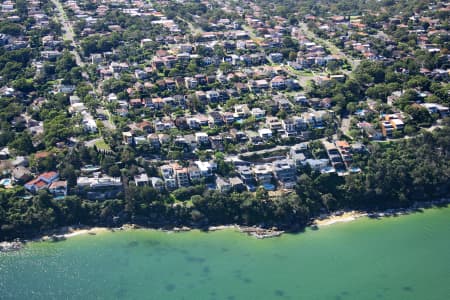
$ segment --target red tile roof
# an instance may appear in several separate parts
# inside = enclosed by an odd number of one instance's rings
[[[57,172],[53,171],[49,171],[51,172],[46,172],[41,174],[39,177],[44,178],[48,180],[49,180],[55,176],[56,174],[57,176]]]

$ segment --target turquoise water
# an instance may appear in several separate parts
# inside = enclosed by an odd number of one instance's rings
[[[149,230],[140,230],[79,236],[60,243],[31,243],[21,252],[0,254],[0,299],[253,299],[450,299],[450,208],[433,209],[407,216],[377,220],[361,219],[355,222],[343,223],[296,235],[284,235],[279,238],[258,240],[230,230],[208,233],[194,231],[186,233],[167,233]]]

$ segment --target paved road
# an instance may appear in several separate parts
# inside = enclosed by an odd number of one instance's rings
[[[75,36],[73,28],[67,16],[61,3],[59,0],[51,0],[52,2],[55,6],[58,11],[58,12],[57,16],[61,25],[63,26],[64,34],[63,38],[66,40],[70,41],[71,45],[74,48],[71,51],[75,58],[77,65],[83,68],[86,64],[82,61],[81,57],[76,49],[77,49],[77,44],[75,41]],[[82,73],[83,77],[87,80],[88,80],[88,74],[84,72]]]
[[[240,156],[245,157],[246,157],[257,154],[258,155],[264,155],[264,154],[273,152],[278,151],[287,151],[293,146],[286,146],[278,145],[278,146],[268,149],[261,150],[255,151],[244,152],[239,154]]]
[[[343,119],[342,117],[340,129],[343,134],[351,138],[352,138],[349,133],[350,127],[351,122],[349,121],[351,120],[350,117],[344,117]]]
[[[330,41],[328,40],[323,39],[317,36],[315,33],[308,29],[308,27],[306,23],[300,23],[299,26],[301,30],[309,39],[313,39],[325,46],[330,50],[332,54],[336,54],[346,59],[351,66],[352,70],[356,69],[360,62],[360,60],[357,60],[346,54]],[[350,71],[346,71],[345,73],[351,73]]]

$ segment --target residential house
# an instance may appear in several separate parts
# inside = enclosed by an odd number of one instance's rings
[[[283,76],[276,76],[270,81],[270,85],[272,89],[282,90],[286,88],[285,79]]]
[[[213,111],[209,113],[209,122],[210,127],[219,126],[223,125],[224,123],[224,119],[221,113],[217,111]]]
[[[284,129],[286,137],[293,137],[297,135],[297,126],[296,121],[292,118],[287,118],[281,121],[282,124],[282,128]]]
[[[190,164],[188,168],[189,178],[191,182],[197,182],[201,180],[202,176],[201,172],[197,165],[193,164]]]
[[[276,53],[278,52],[269,54],[269,58],[272,62],[277,63],[281,63],[283,61],[283,57],[282,53]]]
[[[250,113],[250,111],[247,104],[238,104],[234,106],[234,117],[237,118],[241,119],[242,118],[246,118]]]
[[[269,129],[273,131],[277,131],[283,128],[282,123],[278,118],[279,117],[267,117],[266,120],[266,124],[269,128]]]
[[[112,177],[98,173],[94,173],[93,177],[77,177],[77,185],[78,193],[83,194],[87,199],[94,200],[102,200],[114,198],[118,197],[121,192],[123,192],[123,186],[120,177]]]
[[[65,197],[67,194],[68,190],[67,186],[68,187],[67,181],[55,181],[51,183],[49,187],[49,191],[53,196],[58,197]]]
[[[344,165],[338,149],[334,144],[327,141],[322,141],[322,143],[327,153],[330,160],[332,166],[336,169],[340,169],[344,168]]]
[[[132,132],[123,132],[122,134],[123,142],[124,144],[131,145],[134,143],[134,136]]]
[[[209,138],[208,134],[204,132],[196,132],[195,135],[196,142],[199,144],[203,144],[204,145],[209,144],[210,141]]]
[[[142,173],[134,176],[134,182],[136,186],[141,186],[148,185],[150,181],[148,175],[146,173]]]
[[[198,86],[198,82],[195,78],[191,77],[185,77],[185,85],[187,89],[194,89]]]
[[[424,104],[420,104],[427,109],[430,114],[437,114],[442,118],[444,118],[450,115],[450,111],[449,108],[440,104],[434,103],[422,103]]]
[[[31,173],[29,169],[23,166],[21,166],[19,165],[12,170],[12,179],[16,182],[20,182],[18,183],[25,182],[30,179],[32,178]]]
[[[252,169],[247,166],[238,166],[237,169],[239,176],[242,180],[242,182],[246,185],[254,186],[256,183],[253,173]]]
[[[164,182],[161,178],[157,177],[149,177],[151,184],[154,189],[160,192],[165,188]]]
[[[170,165],[164,165],[160,167],[160,170],[167,190],[173,190],[177,188],[177,181],[176,179],[174,170],[172,166]]]
[[[296,169],[295,164],[293,160],[285,159],[281,160],[277,160],[273,162],[272,161],[273,173],[275,177],[278,181],[280,185],[284,188],[290,189],[294,187],[296,182]]]
[[[172,165],[175,175],[175,177],[177,181],[178,187],[185,187],[190,185],[188,168],[180,166],[180,165],[176,163]]]
[[[256,180],[259,184],[270,184],[272,180],[273,176],[272,169],[272,165],[270,164],[260,164],[262,165],[257,165],[253,166],[252,170]]]
[[[272,136],[272,130],[267,128],[262,128],[258,130],[258,133],[261,138],[266,140],[271,138]]]
[[[316,171],[320,171],[329,167],[329,163],[330,163],[328,159],[306,159],[303,164],[306,165],[308,165],[312,170]]]
[[[228,179],[227,179],[223,177],[217,176],[216,179],[216,184],[217,190],[221,191],[222,192],[228,192],[230,191],[232,187]]]
[[[204,177],[209,177],[213,175],[213,174],[217,169],[217,165],[215,162],[211,161],[195,161],[195,163],[200,171],[201,176]]]
[[[251,110],[251,114],[255,119],[256,120],[260,120],[265,118],[266,112],[266,111],[258,107],[256,107]]]
[[[40,190],[43,189],[48,188],[50,184],[59,179],[59,173],[54,171],[49,171],[51,172],[46,172],[39,175],[39,176],[32,180],[28,182],[24,185],[25,189],[33,193],[35,193]]]
[[[370,139],[375,140],[381,140],[383,137],[383,133],[373,128],[372,124],[371,124],[367,122],[359,122],[361,123],[357,123],[357,127],[361,129],[364,134]]]
[[[209,102],[214,103],[219,101],[220,100],[220,96],[218,92],[213,90],[211,90],[206,92],[206,97]]]

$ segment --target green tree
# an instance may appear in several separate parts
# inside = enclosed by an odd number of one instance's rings
[[[34,152],[34,148],[32,140],[30,134],[26,132],[21,132],[23,133],[18,134],[14,140],[9,143],[9,147],[10,147],[16,150],[19,154],[23,155],[27,155]]]

